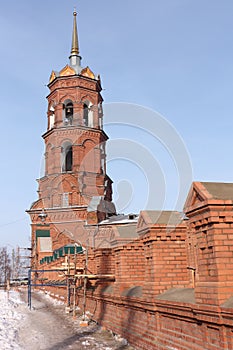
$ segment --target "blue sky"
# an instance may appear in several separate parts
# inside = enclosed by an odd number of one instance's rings
[[[233,3],[229,0],[144,0],[119,0],[115,2],[107,0],[82,0],[78,1],[52,0],[32,2],[28,0],[14,1],[1,2],[0,23],[1,87],[1,118],[2,122],[1,147],[1,194],[0,245],[27,245],[30,234],[30,224],[25,211],[37,197],[37,185],[36,180],[39,176],[43,145],[41,134],[46,130],[46,97],[48,90],[46,86],[52,69],[59,70],[67,64],[70,50],[73,6],[77,7],[80,46],[83,66],[89,65],[94,72],[101,74],[105,103],[124,102],[141,105],[157,111],[169,121],[180,135],[190,156],[194,180],[207,181],[232,182],[233,110],[233,27],[232,23]],[[131,176],[135,197],[131,206],[127,207],[127,211],[140,211],[140,201],[143,196],[141,175],[136,176],[133,168],[127,171],[127,176]],[[109,164],[110,175],[117,184],[125,167],[124,160],[115,165]],[[127,130],[118,127],[108,130],[109,137],[116,138],[118,133],[127,137]],[[169,170],[170,178],[166,180],[172,190],[178,180],[172,180],[174,166],[168,165],[163,168]],[[156,149],[162,162],[164,150],[158,145],[151,147],[152,154]],[[174,195],[169,189],[168,194],[167,206],[172,208],[173,199],[169,199],[169,194]],[[138,141],[138,135],[129,130],[129,137]],[[150,141],[146,146],[150,148]]]

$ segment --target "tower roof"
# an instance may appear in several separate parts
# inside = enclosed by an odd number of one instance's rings
[[[56,78],[61,77],[68,76],[79,75],[93,79],[98,80],[101,86],[101,84],[100,77],[95,75],[88,66],[84,68],[81,65],[81,60],[82,58],[79,53],[79,42],[78,38],[77,21],[76,16],[77,18],[77,14],[76,10],[74,10],[73,15],[73,20],[72,41],[71,50],[69,58],[70,60],[69,65],[67,65],[60,71],[52,71],[51,75],[50,76],[49,83],[53,82]]]
[[[77,14],[76,10],[74,10],[73,15],[73,25],[72,40],[72,44],[70,58],[69,56],[70,62],[70,66],[74,68],[77,73],[79,74],[81,70],[81,57],[79,54],[79,44],[78,37],[77,22],[76,18]]]
[[[79,55],[79,45],[78,38],[77,23],[76,18],[77,14],[76,10],[74,10],[73,15],[73,26],[72,39],[71,56],[74,56]]]

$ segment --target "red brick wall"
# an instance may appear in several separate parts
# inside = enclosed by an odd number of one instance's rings
[[[195,265],[196,271],[195,293],[197,302],[201,304],[214,305],[220,305],[228,299],[233,293],[233,225],[232,206],[225,205],[224,201],[212,201],[210,205],[205,204],[191,213],[187,213],[190,218],[189,222],[190,230],[189,241],[190,247],[189,251],[194,252],[194,260],[192,254],[190,258]]]
[[[157,300],[155,299],[153,303],[147,303],[144,299],[132,297],[116,297],[110,293],[98,294],[87,293],[87,307],[90,317],[106,328],[126,338],[135,349],[144,350],[166,350],[170,349],[183,350],[233,350],[233,309],[222,309],[215,307],[204,307],[193,304],[188,304]],[[49,288],[50,293],[57,298],[58,292],[64,298],[66,292],[65,288]],[[81,291],[77,299],[78,303],[82,311],[83,303],[83,295]]]
[[[168,230],[165,225],[154,225],[148,228],[140,238],[124,245],[113,248],[89,249],[88,254],[88,272],[95,274],[108,274],[115,275],[115,281],[100,280],[88,284],[88,291],[87,308],[94,320],[126,338],[136,349],[183,350],[233,350],[233,308],[222,307],[222,303],[229,299],[233,294],[233,222],[232,207],[223,202],[205,202],[190,210],[188,223],[180,223],[174,230]],[[191,291],[192,286],[195,293],[196,301],[191,299],[187,302],[161,299],[158,295],[172,288],[178,289],[187,287]],[[60,294],[64,298],[67,290],[63,287],[48,287],[49,291],[56,296]],[[42,268],[60,266],[64,259],[50,264],[44,264]],[[83,304],[83,291],[81,290],[77,299],[81,308]],[[78,264],[85,265],[85,255],[78,256]],[[49,279],[57,279],[57,273],[49,273]],[[128,294],[134,287],[139,287],[134,294]],[[56,242],[64,241],[58,237]]]
[[[118,295],[122,290],[136,286],[142,286],[144,282],[145,274],[145,268],[144,247],[141,242],[137,242],[129,244],[114,249],[115,259],[115,291]]]
[[[121,247],[110,249],[89,250],[89,262],[88,266],[91,273],[115,274],[115,282],[110,282],[92,285],[92,291],[87,293],[87,310],[92,314],[92,318],[110,330],[125,337],[136,349],[147,350],[152,349],[165,350],[169,349],[186,350],[212,350],[233,349],[232,335],[233,331],[233,309],[221,309],[217,306],[203,305],[203,303],[194,304],[155,299],[156,295],[172,287],[180,288],[190,286],[190,281],[187,268],[185,233],[184,228],[178,227],[175,231],[168,233],[160,227],[159,229],[149,233],[139,240]],[[125,296],[124,291],[134,286],[142,286],[142,296]],[[60,294],[64,298],[66,294],[66,288],[51,287],[47,288],[56,297]],[[83,303],[83,293],[81,290],[77,299],[81,310]],[[78,260],[84,267],[85,255],[78,256]],[[50,279],[55,279],[58,273],[50,273]],[[149,255],[153,257],[148,267],[147,259]],[[54,267],[59,263],[54,262],[46,267]],[[106,290],[102,289],[107,285],[113,287]],[[183,271],[178,267],[183,265]],[[191,263],[195,262],[194,255]],[[148,286],[152,286],[150,292]]]
[[[151,229],[153,230],[141,238],[145,247],[145,259],[144,288],[148,298],[163,292],[168,289],[176,287],[181,288],[190,286],[190,282],[187,268],[188,264],[187,260],[186,241],[186,235],[187,231],[186,226],[179,226],[168,232],[166,225],[155,225],[158,227]]]
[[[122,297],[116,301],[112,296],[107,294],[103,297],[99,296],[88,298],[88,308],[93,318],[108,329],[126,338],[136,349],[145,350],[154,349],[165,350],[169,349],[186,350],[212,350],[233,349],[233,343],[232,338],[233,330],[224,325],[221,318],[221,313],[216,309],[209,310],[189,304],[175,303],[164,301],[162,303],[155,300],[153,304],[149,306],[144,300],[133,298],[126,298]],[[78,300],[82,305],[82,295]],[[232,315],[230,320],[233,321]],[[213,318],[213,311],[215,316]]]

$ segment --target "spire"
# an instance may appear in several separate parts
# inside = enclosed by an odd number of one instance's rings
[[[71,53],[69,59],[70,57],[70,65],[74,67],[74,66],[78,66],[80,67],[81,60],[81,56],[79,54],[79,47],[78,38],[77,23],[76,19],[77,13],[75,9],[74,8],[73,17],[73,25],[72,42]]]
[[[76,10],[74,10],[73,15],[74,16],[73,21],[73,26],[72,41],[71,56],[74,55],[79,55],[79,47],[78,40],[77,23],[76,18],[77,14]]]

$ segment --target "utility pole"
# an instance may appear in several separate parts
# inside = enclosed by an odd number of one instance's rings
[[[31,248],[23,247],[17,247],[16,255],[15,260],[15,278],[18,279],[24,277],[26,278],[27,276],[27,271],[31,266],[30,260],[31,258],[31,253],[29,254],[27,253],[31,251]]]

